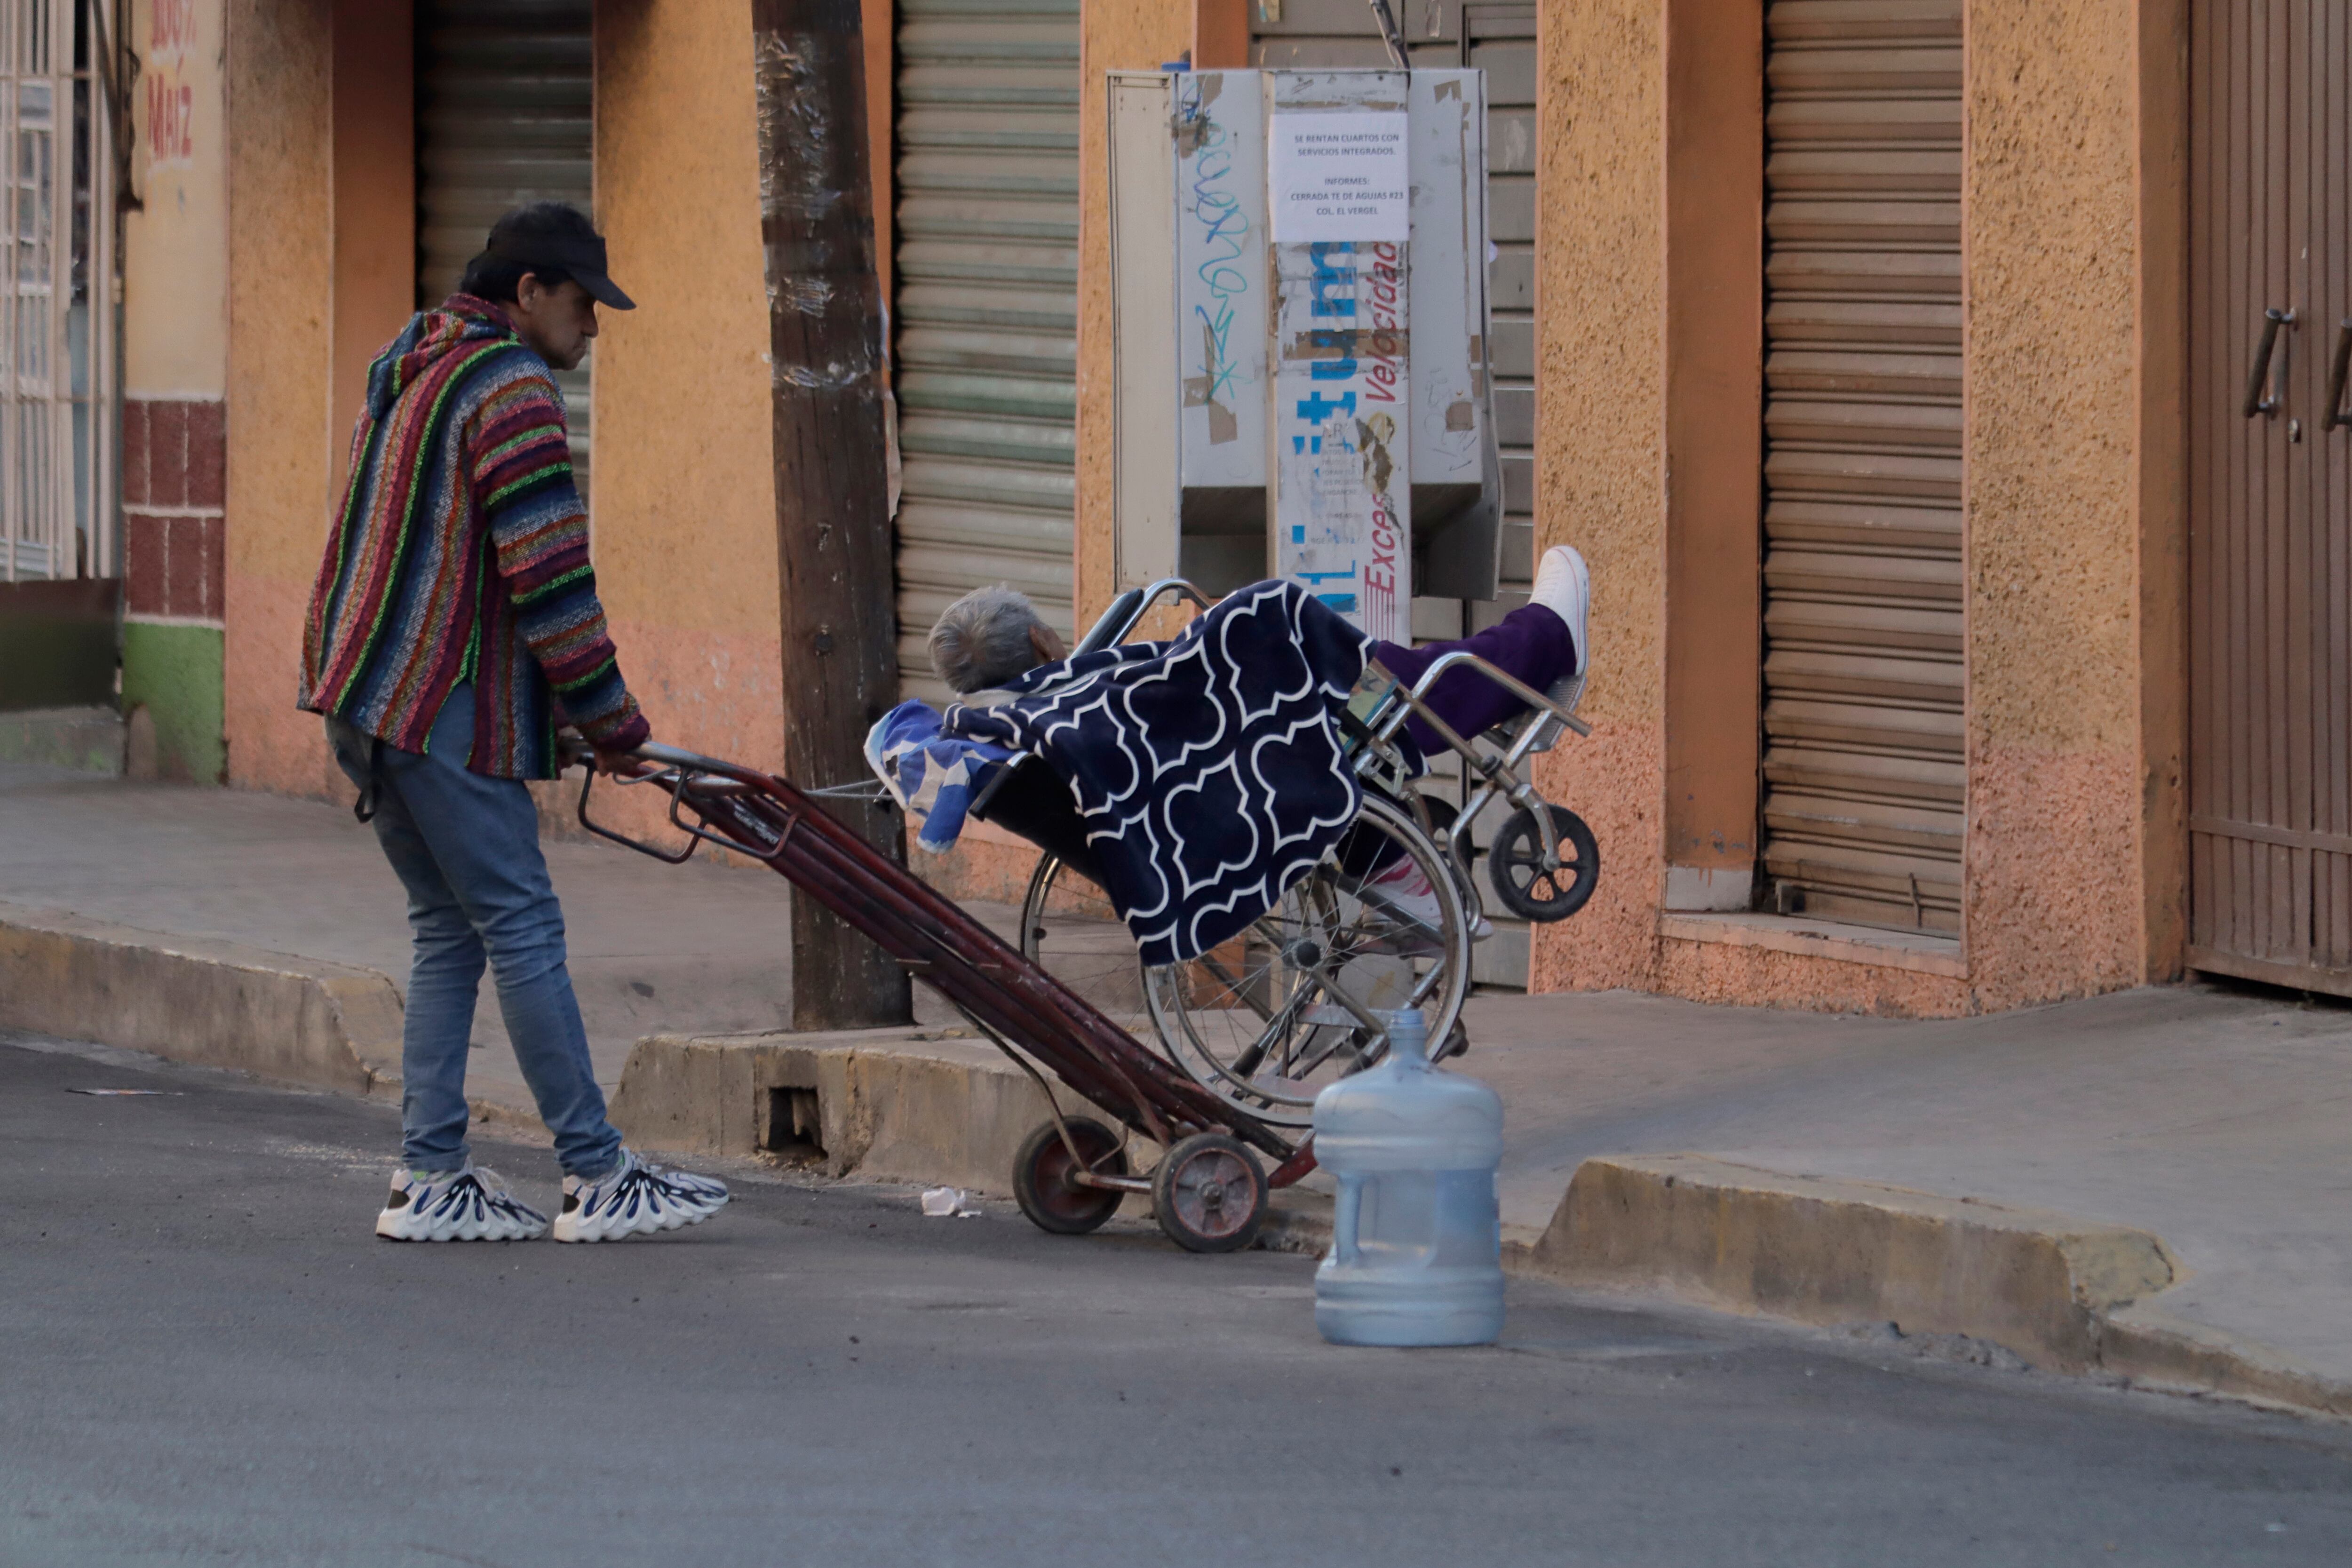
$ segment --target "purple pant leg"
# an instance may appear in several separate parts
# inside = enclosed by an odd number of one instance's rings
[[[1510,613],[1494,626],[1468,638],[1411,648],[1382,641],[1373,643],[1370,656],[1409,687],[1440,657],[1456,649],[1467,650],[1540,692],[1545,691],[1571,668],[1575,655],[1573,637],[1560,617],[1547,606],[1530,604]],[[1528,706],[1475,668],[1458,668],[1443,677],[1424,702],[1457,732],[1467,738],[1523,713]],[[1418,717],[1406,726],[1424,752],[1433,755],[1445,750],[1444,742]]]

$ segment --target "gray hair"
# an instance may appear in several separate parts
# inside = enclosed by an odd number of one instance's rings
[[[1040,658],[1031,638],[1031,629],[1043,622],[1026,595],[1006,584],[979,587],[958,599],[941,613],[929,637],[929,652],[935,670],[948,686],[960,694],[998,687],[1037,665]]]

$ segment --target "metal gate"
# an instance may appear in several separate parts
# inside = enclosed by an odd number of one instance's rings
[[[491,226],[509,208],[537,200],[561,200],[593,215],[593,9],[591,0],[426,0],[417,7],[418,306],[430,308],[455,291],[467,262],[482,250]],[[576,480],[584,498],[589,485],[593,353],[578,369],[554,374],[565,402]]]
[[[2192,7],[2190,250],[2190,932],[2193,967],[2352,996],[2352,423],[2342,418],[2352,327],[2352,19],[2338,0],[2202,0]]]
[[[1768,8],[1767,329],[1763,858],[1777,908],[1867,925],[1949,932],[1958,931],[1964,803],[1959,217],[1961,32],[1960,0],[1779,0]]]
[[[121,575],[117,520],[114,270],[116,126],[106,76],[90,68],[106,49],[102,14],[77,0],[0,0],[0,196],[6,284],[0,295],[0,582]]]
[[[971,587],[1004,582],[1030,595],[1045,619],[1066,636],[1073,631],[1076,311],[1079,73],[1078,0],[899,0],[896,35],[897,69],[894,382],[902,468],[897,523],[898,616],[903,693],[937,701],[948,694],[933,674],[924,638],[941,608]]]

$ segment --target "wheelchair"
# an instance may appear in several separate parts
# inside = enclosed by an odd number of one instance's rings
[[[1502,910],[1538,924],[1568,919],[1589,900],[1600,875],[1599,849],[1584,819],[1534,789],[1527,763],[1569,732],[1591,733],[1574,713],[1584,679],[1577,676],[1554,696],[1536,691],[1465,649],[1444,654],[1410,687],[1373,663],[1339,722],[1363,804],[1350,828],[1278,902],[1239,935],[1189,963],[1145,965],[1108,897],[1068,785],[1034,754],[1009,763],[975,797],[968,813],[1040,848],[1019,915],[1020,952],[1200,1085],[1244,1114],[1276,1127],[1306,1127],[1321,1089],[1382,1058],[1389,1046],[1382,1013],[1420,1009],[1440,1058],[1467,1049],[1461,1012],[1471,985],[1473,945],[1493,934],[1476,876],[1473,829],[1482,812],[1499,799],[1513,807],[1486,851],[1487,889]],[[1521,718],[1476,737],[1461,736],[1429,710],[1425,698],[1443,677],[1467,667],[1528,705]],[[1122,643],[1163,600],[1210,607],[1193,584],[1173,577],[1120,594],[1073,651],[1081,654]],[[1417,716],[1460,761],[1473,793],[1459,810],[1423,791],[1402,731]],[[1408,860],[1427,892],[1398,897]]]

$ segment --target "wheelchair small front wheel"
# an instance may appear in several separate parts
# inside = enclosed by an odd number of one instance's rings
[[[1548,806],[1557,844],[1557,864],[1547,864],[1538,821],[1531,810],[1517,810],[1501,826],[1488,851],[1488,879],[1499,901],[1513,913],[1534,922],[1554,922],[1573,916],[1587,903],[1598,883],[1601,858],[1591,829],[1578,814],[1555,805]]]

